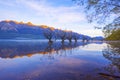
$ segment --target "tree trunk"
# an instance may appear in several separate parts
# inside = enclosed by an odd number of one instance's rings
[[[72,42],[70,38],[69,40],[70,44]]]
[[[77,39],[75,39],[75,42],[77,42]]]
[[[50,38],[49,41],[49,43],[52,43],[53,42]]]
[[[83,39],[83,42],[85,42],[85,39]]]
[[[63,38],[61,42],[64,43],[64,39]]]

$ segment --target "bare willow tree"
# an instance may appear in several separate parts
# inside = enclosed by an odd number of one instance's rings
[[[61,42],[64,43],[64,41],[66,38],[66,31],[62,30],[59,30],[58,34],[59,38],[63,41]]]
[[[71,44],[73,36],[73,32],[72,31],[68,31],[67,33],[66,31],[66,37],[69,41]]]
[[[77,33],[73,33],[73,38],[75,41],[76,43],[77,41],[80,37],[81,36]]]
[[[55,29],[54,32],[54,36],[55,42],[58,38],[59,40],[59,32],[60,30],[59,29]]]
[[[49,28],[44,29],[44,32],[43,33],[46,39],[47,38],[51,44],[53,42],[52,39],[54,35],[54,33],[53,29]]]

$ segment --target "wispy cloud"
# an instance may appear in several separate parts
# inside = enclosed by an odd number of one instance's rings
[[[81,14],[79,9],[81,9],[75,6],[68,7],[66,6],[56,6],[58,7],[53,6],[49,3],[46,2],[46,0],[39,1],[29,0],[31,1],[25,0],[20,0],[19,3],[21,2],[21,4],[23,4],[27,7],[35,11],[37,15],[42,16],[44,16],[44,19],[46,16],[47,19],[50,18],[49,20],[52,19],[50,20],[55,20],[60,23],[69,23],[84,21],[85,20],[85,16],[82,14]]]

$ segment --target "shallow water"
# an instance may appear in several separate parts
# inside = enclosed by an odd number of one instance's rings
[[[52,44],[48,44],[48,42],[46,41],[37,41],[33,40],[35,41],[0,41],[0,80],[112,80],[120,80],[120,43],[118,42],[107,43],[99,42],[88,42],[82,43],[84,42],[78,42],[76,43],[72,42],[71,45],[68,41],[63,44],[62,45],[60,41],[55,42]]]

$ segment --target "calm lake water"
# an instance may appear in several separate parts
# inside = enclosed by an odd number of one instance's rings
[[[48,42],[46,41],[41,41],[37,40],[39,41],[0,41],[0,80],[120,80],[120,43],[118,42],[109,42],[105,43],[101,42],[80,42],[80,41],[77,43],[72,42],[71,45],[68,41],[63,44],[62,45],[60,41],[55,42],[52,44],[48,44]]]

